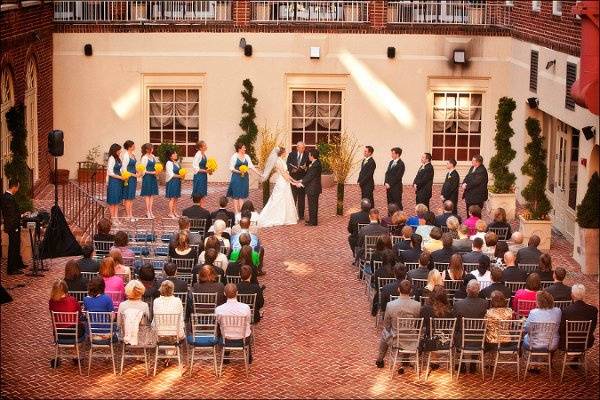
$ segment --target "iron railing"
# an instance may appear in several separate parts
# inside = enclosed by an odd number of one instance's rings
[[[506,26],[510,24],[510,13],[511,7],[502,2],[491,2],[472,0],[448,0],[446,1],[389,1],[387,5],[387,22],[391,24],[431,24],[474,25],[495,25]]]
[[[251,21],[261,23],[365,23],[369,22],[369,1],[269,1],[253,1],[251,3]]]
[[[62,210],[69,225],[74,225],[80,228],[82,232],[87,233],[91,236],[96,232],[96,227],[99,220],[105,216],[107,207],[104,203],[100,201],[93,195],[87,191],[80,185],[73,181],[69,181],[66,185],[61,185],[62,197]]]
[[[97,200],[102,201],[106,201],[106,188],[107,180],[106,176],[107,172],[106,165],[84,161],[77,162],[78,166],[77,184]]]
[[[54,1],[54,18],[55,22],[84,23],[128,23],[133,24],[156,23],[188,23],[192,24],[214,22],[225,22],[232,21],[232,0],[203,1],[193,0],[165,1],[143,1],[121,0],[94,1],[90,0],[76,1],[59,1]]]

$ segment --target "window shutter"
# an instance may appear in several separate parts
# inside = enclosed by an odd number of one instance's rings
[[[538,51],[533,50],[531,51],[530,68],[530,80],[529,85],[530,91],[535,92],[537,92],[538,78],[538,65],[539,55]]]
[[[577,65],[573,63],[567,63],[566,76],[566,90],[565,103],[565,107],[570,110],[575,110],[575,102],[571,94],[571,88],[575,81],[577,76]]]

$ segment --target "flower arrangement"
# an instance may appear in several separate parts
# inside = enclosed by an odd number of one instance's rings
[[[337,215],[343,215],[344,191],[344,185],[352,169],[357,163],[356,157],[359,147],[356,139],[345,131],[343,131],[335,142],[330,145],[329,161],[331,170],[337,182],[337,204],[336,211]]]
[[[128,186],[129,178],[133,176],[133,174],[126,170],[127,171],[123,171],[121,175],[123,177],[124,181],[123,180],[124,186]]]
[[[187,172],[187,169],[186,168],[182,168],[179,170],[179,174],[182,178],[186,176]]]
[[[247,165],[243,165],[239,167],[239,170],[241,174],[241,176],[243,176],[247,173],[249,169]]]
[[[258,165],[264,168],[271,153],[278,143],[285,143],[285,133],[277,127],[273,130],[269,129],[266,125],[259,129],[260,143],[258,155]],[[266,204],[270,196],[270,186],[269,177],[262,182],[263,198],[263,204]]]
[[[155,172],[158,173],[162,172],[163,170],[163,165],[161,163],[157,163],[156,165],[155,163]]]
[[[210,158],[207,160],[206,167],[207,173],[210,175],[216,171],[218,167],[216,160],[214,158]]]
[[[145,172],[145,166],[143,164],[139,163],[137,164],[136,165],[136,171],[140,173]]]

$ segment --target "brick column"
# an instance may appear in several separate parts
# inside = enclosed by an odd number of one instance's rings
[[[238,0],[233,2],[233,16],[234,26],[239,27],[248,26],[250,21],[251,11],[251,4],[249,0]]]
[[[369,17],[370,25],[373,29],[378,30],[384,29],[386,25],[386,1],[382,0],[373,0],[369,2]]]

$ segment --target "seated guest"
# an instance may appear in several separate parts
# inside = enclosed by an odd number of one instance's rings
[[[516,254],[519,250],[525,247],[523,243],[524,238],[522,233],[518,231],[516,231],[511,235],[511,239],[508,244],[509,244],[509,250],[514,253]]]
[[[458,241],[459,237],[460,239],[459,232],[460,223],[458,217],[454,216],[450,216],[446,221],[446,225],[448,229],[448,234],[449,232],[452,237],[452,239],[457,239]],[[467,237],[466,233],[468,232],[468,228],[465,232],[465,237]]]
[[[396,338],[397,334],[396,330],[396,318],[418,318],[421,314],[421,304],[417,301],[411,299],[410,295],[412,288],[411,283],[407,280],[403,280],[398,284],[399,297],[398,299],[388,303],[384,313],[383,329],[379,346],[379,354],[375,364],[379,368],[384,368],[384,360],[389,347],[395,345]],[[416,345],[414,342],[404,343],[400,342],[400,346],[405,350],[414,350]]]
[[[183,292],[188,292],[188,286],[187,282],[181,279],[176,276],[177,270],[177,264],[170,262],[164,265],[163,270],[163,275],[164,277],[159,284],[162,284],[163,281],[168,280],[172,282],[174,286],[174,290],[176,293]]]
[[[182,215],[190,219],[200,220],[205,219],[205,232],[212,224],[211,218],[211,214],[205,207],[205,197],[199,196],[192,196],[193,205],[187,208],[182,211]]]
[[[63,279],[58,279],[53,283],[50,295],[49,304],[49,310],[52,312],[76,312],[81,313],[81,307],[79,302],[74,297],[69,295],[69,291],[66,283]],[[80,337],[84,336],[85,332],[84,326],[80,322],[78,333]],[[61,325],[65,325],[57,327],[67,328],[72,326],[71,324],[66,323]]]
[[[436,226],[430,232],[430,240],[425,243],[423,247],[426,251],[433,252],[439,250],[443,248],[443,243],[441,239],[442,237],[442,230]]]
[[[153,300],[152,313],[154,317],[153,324],[160,334],[160,326],[157,326],[156,321],[156,315],[173,314],[180,315],[177,331],[177,340],[179,341],[185,337],[185,318],[183,306],[181,299],[178,297],[174,296],[174,284],[169,280],[165,280],[160,284],[159,291],[160,296]],[[171,326],[162,326],[162,328],[174,330],[175,325]]]
[[[519,308],[519,302],[523,300],[525,301],[529,300],[532,301],[536,300],[536,296],[537,292],[541,290],[541,283],[539,277],[536,273],[531,273],[526,279],[526,283],[525,288],[517,290],[514,295],[512,301],[512,307],[515,312],[518,312]]]
[[[450,258],[449,262],[448,269],[444,270],[441,277],[445,280],[462,280],[465,274],[463,265],[462,258],[459,254],[453,254]]]
[[[380,296],[374,296],[373,299],[372,315],[376,317],[378,309],[384,312],[389,301],[391,295],[397,295],[400,282],[406,279],[407,270],[405,265],[399,263],[394,266],[394,274],[396,281],[390,283],[380,288]],[[380,300],[381,297],[381,303],[379,302]]]
[[[116,308],[118,306],[119,302],[118,298],[124,298],[125,293],[124,286],[124,282],[121,276],[115,275],[115,263],[112,257],[105,257],[102,261],[99,270],[99,275],[103,278],[105,285],[105,290],[107,294],[111,293],[115,293],[115,297],[111,297]]]
[[[378,286],[378,278],[392,278],[396,275],[394,274],[395,256],[391,249],[386,249],[381,252],[379,256],[382,263],[380,267],[376,270],[372,276],[371,286],[377,290]],[[374,294],[377,296],[377,292]]]
[[[88,281],[81,275],[79,267],[77,262],[73,258],[65,264],[64,280],[67,285],[69,291],[87,291]]]
[[[190,246],[188,233],[185,231],[181,231],[176,235],[176,240],[174,244],[169,246],[169,257],[172,259],[187,259],[198,260],[198,255],[196,249]]]
[[[552,261],[551,256],[547,253],[543,253],[540,257],[538,267],[535,272],[540,276],[541,281],[552,281],[554,277],[552,269]]]
[[[93,241],[100,241],[113,242],[115,239],[114,235],[110,234],[111,229],[112,227],[112,223],[110,219],[106,218],[101,218],[97,225],[97,233],[93,237]]]
[[[465,275],[464,276],[463,281],[461,286],[460,286],[458,290],[456,290],[454,294],[454,298],[455,300],[459,299],[463,299],[467,297],[467,287],[469,282],[477,279],[470,273]]]
[[[478,221],[477,219],[475,226],[476,232],[472,235],[470,237],[471,240],[473,240],[477,237],[481,238],[482,240],[486,237],[485,236],[487,229],[487,225],[485,221],[481,219],[479,219]]]
[[[505,266],[502,278],[503,282],[525,282],[527,278],[527,272],[522,269],[518,268],[515,263],[515,254],[509,251],[504,254],[504,262]]]
[[[198,261],[200,265],[204,265],[205,261],[206,252],[210,249],[214,249],[217,253],[217,257],[215,261],[215,265],[217,265],[226,270],[229,262],[227,256],[220,251],[220,244],[219,240],[215,237],[209,236],[205,243],[205,249],[199,256]]]
[[[83,301],[84,307],[87,312],[113,312],[114,308],[113,301],[109,296],[105,294],[105,287],[104,280],[100,277],[93,277],[88,284],[88,295],[84,297]]]
[[[450,233],[446,232],[441,237],[442,248],[438,250],[433,251],[431,254],[432,262],[449,263],[451,258],[454,253],[453,246],[453,241],[452,237]],[[433,235],[433,229],[432,232]]]
[[[127,285],[125,289],[127,300],[120,303],[118,309],[117,320],[117,324],[123,334],[123,341],[128,344],[149,347],[153,347],[156,341],[155,335],[150,324],[150,311],[148,303],[142,300],[145,293],[145,286],[138,280],[131,280]],[[140,318],[141,315],[140,323],[136,333],[135,329],[130,331],[129,324],[124,321],[129,318]]]
[[[454,251],[462,253],[469,253],[472,249],[472,240],[469,239],[468,232],[468,226],[464,225],[460,225],[457,232],[459,237],[458,239],[454,239],[453,243]]]
[[[411,280],[416,279],[427,279],[429,273],[431,257],[429,252],[423,251],[420,255],[418,262],[419,262],[419,267],[415,269],[411,270],[407,272],[407,279]]]
[[[383,261],[383,253],[391,252],[395,260],[395,256],[392,247],[391,239],[390,235],[384,234],[386,235],[380,235],[377,239],[375,249],[371,257],[371,261]]]
[[[415,229],[420,225],[419,221],[425,218],[425,214],[428,212],[428,208],[426,205],[422,204],[416,204],[415,209],[415,213],[416,215],[409,217],[406,224],[412,227]]]
[[[541,241],[540,237],[534,234],[529,239],[527,247],[522,248],[517,252],[516,259],[516,265],[525,264],[538,264],[541,254],[542,254],[538,247]]]
[[[220,326],[220,327],[226,346],[230,341],[248,344],[249,347],[248,362],[252,364],[252,350],[250,337],[252,333],[250,325],[251,323],[251,311],[249,305],[237,301],[237,296],[238,290],[236,284],[227,284],[224,289],[224,293],[227,298],[227,302],[217,307],[214,312],[217,318],[217,322]],[[243,333],[236,325],[235,327],[226,325],[221,317],[226,316],[247,316],[247,322]]]
[[[496,259],[495,258],[495,248],[498,242],[497,237],[497,235],[493,232],[486,232],[483,238],[484,242],[485,253],[488,257]]]
[[[114,241],[114,245],[111,250],[116,248],[120,251],[123,258],[126,259],[134,259],[135,255],[133,251],[128,247],[129,242],[129,238],[126,232],[122,231],[118,231],[115,235]]]
[[[486,311],[485,316],[486,322],[487,320],[485,335],[485,342],[486,350],[494,350],[505,341],[499,337],[500,320],[512,320],[513,310],[508,307],[507,298],[500,290],[493,290],[490,294],[490,308]]]
[[[241,221],[241,213],[245,211],[249,211],[251,214],[250,220],[251,224],[255,225],[258,223],[259,215],[255,210],[253,203],[251,200],[245,200],[243,203],[239,213],[235,214],[235,222],[238,223]]]
[[[355,251],[358,244],[358,231],[359,229],[358,224],[367,224],[370,222],[369,215],[369,211],[371,207],[370,199],[361,199],[360,211],[351,214],[348,223],[347,230],[349,234],[348,239],[349,245],[354,257],[356,257]]]
[[[449,301],[446,291],[443,286],[435,286],[429,298],[429,301],[421,307],[421,312],[420,316],[424,318],[423,323],[424,336],[423,343],[423,349],[426,351],[447,349],[452,343],[445,343],[440,347],[441,341],[437,338],[432,338],[430,332],[430,318],[454,318],[455,316]]]
[[[484,318],[488,307],[487,301],[479,297],[480,289],[480,283],[476,280],[473,279],[468,282],[466,289],[467,297],[459,300],[454,303],[454,311],[458,319],[456,324],[460,324],[460,320],[463,318]],[[460,330],[460,325],[458,327]]]
[[[424,216],[424,218],[419,218],[419,226],[416,228],[415,233],[421,235],[424,243],[428,243],[431,240],[430,235],[431,230],[435,227],[435,214],[429,211],[427,211]]]
[[[224,236],[226,228],[226,224],[222,219],[217,219],[214,223],[214,232],[212,236],[213,237],[218,239],[220,247],[224,247],[228,254],[231,250],[231,245],[229,239]],[[208,238],[208,236],[205,240],[205,244]],[[240,230],[241,232],[241,227]]]
[[[453,216],[457,218],[459,222],[460,221],[459,217],[455,215],[454,215],[453,211],[454,209],[454,205],[452,201],[450,200],[446,200],[443,204],[443,213],[435,217],[435,225],[439,227],[446,226],[446,222],[449,217]]]
[[[115,264],[115,274],[122,276],[125,284],[132,278],[131,273],[131,268],[123,264],[124,262],[121,253],[117,248],[112,248],[108,255],[114,260]]]
[[[208,249],[205,254],[205,258],[204,265],[210,265],[213,269],[218,280],[224,283],[226,281],[225,276],[225,269],[227,269],[227,265],[223,265],[216,261],[219,253],[214,249]],[[193,278],[192,283],[195,283],[197,278],[196,275],[197,271],[195,266],[193,273]]]
[[[242,265],[247,265],[252,267],[252,277],[251,282],[257,284],[258,284],[257,276],[259,275],[258,266],[254,264],[253,255],[253,251],[251,247],[245,244],[240,251],[237,261],[229,263],[226,269],[228,275],[232,276],[236,276],[240,275]]]
[[[219,199],[219,208],[213,212],[210,216],[212,221],[216,220],[218,216],[225,221],[227,226],[231,227],[235,221],[235,214],[227,209],[229,199],[225,196],[221,196]]]
[[[423,297],[428,298],[431,294],[433,290],[436,285],[444,286],[444,282],[441,274],[437,269],[433,269],[428,272],[427,279],[427,284],[422,288],[416,289],[414,295],[415,300],[419,300]]]
[[[82,258],[77,261],[80,271],[83,272],[97,273],[99,269],[100,264],[98,260],[92,258],[94,252],[94,248],[90,245],[86,245],[82,246]]]
[[[217,304],[222,304],[225,302],[224,295],[223,291],[224,287],[222,283],[217,281],[217,276],[216,276],[212,267],[208,265],[204,265],[200,270],[198,277],[198,282],[192,285],[191,291],[194,293],[218,293],[217,298]]]
[[[239,222],[230,228],[226,228],[223,234],[224,237],[228,237],[242,233],[242,228]],[[251,223],[248,229],[249,232],[258,236],[259,234],[259,229],[258,224],[253,224]],[[250,211],[244,210],[246,211],[241,212],[241,219],[248,218],[246,219],[250,220],[252,215]],[[231,230],[231,235],[228,236],[227,230]],[[214,227],[213,230],[214,232]]]
[[[159,296],[159,287],[156,278],[155,272],[153,266],[149,264],[144,264],[140,269],[138,273],[138,279],[143,285],[145,289],[143,296],[143,300],[150,306],[153,302],[153,300]]]
[[[198,250],[200,251],[202,250],[203,240],[202,236],[198,233],[192,232],[190,230],[191,224],[190,220],[187,216],[183,216],[179,218],[178,223],[179,227],[179,231],[173,233],[170,239],[170,245],[175,247],[176,243],[178,232],[184,232],[187,234],[188,238],[190,244],[198,245]]]
[[[471,272],[478,282],[490,282],[491,280],[490,264],[490,260],[487,256],[483,255],[479,258],[478,268]]]
[[[563,283],[567,273],[566,269],[562,267],[557,267],[553,273],[554,280],[554,284],[549,286],[545,290],[552,295],[555,301],[566,301],[571,300],[572,294],[572,288],[569,286]]]
[[[402,211],[396,211],[392,216],[391,222],[394,227],[390,232],[393,235],[401,235],[402,233],[403,228],[406,226],[407,218],[406,214]]]
[[[239,241],[243,248],[245,246],[250,246],[251,241],[250,234],[244,233],[240,235]],[[260,254],[252,249],[252,265],[258,266],[260,262]],[[229,261],[234,262],[238,260],[241,248],[231,252],[229,257]]]
[[[406,225],[402,228],[401,232],[402,238],[393,246],[394,252],[398,257],[400,251],[408,250],[411,249],[411,238],[413,231],[411,227]]]
[[[421,247],[422,239],[420,235],[416,234],[411,234],[411,248],[408,250],[402,251],[398,253],[398,260],[403,263],[414,263],[418,262],[422,252]]]
[[[470,205],[468,211],[468,218],[462,222],[463,224],[468,227],[468,235],[470,236],[476,233],[476,222],[482,218],[482,211],[480,207],[476,205]]]
[[[586,290],[584,284],[574,284],[571,293],[573,303],[562,310],[562,313],[560,325],[560,346],[561,350],[565,350],[566,330],[566,321],[586,321],[591,320],[591,329],[588,336],[587,348],[592,348],[594,341],[594,334],[597,324],[598,308],[590,304],[585,304],[584,299]],[[574,349],[578,351],[583,349]]]
[[[472,249],[470,252],[463,254],[463,263],[472,263],[474,264],[479,263],[480,258],[484,256],[483,251],[483,239],[477,236],[472,243]]]
[[[256,297],[254,313],[254,321],[255,323],[259,322],[261,318],[260,311],[264,305],[263,288],[255,283],[251,283],[252,272],[252,268],[247,265],[242,265],[240,272],[241,282],[237,283],[238,294],[256,294]]]
[[[498,241],[495,246],[494,251],[494,256],[496,260],[497,265],[502,265],[504,258],[504,254],[509,251],[508,243],[505,241]]]
[[[540,349],[548,347],[552,351],[558,347],[560,337],[559,330],[561,319],[561,310],[554,306],[554,301],[551,295],[543,290],[536,293],[536,298],[537,307],[531,310],[524,324],[524,331],[525,335],[523,339],[523,346],[525,350],[534,349]],[[555,323],[552,336],[552,340],[550,343],[550,335],[545,332],[541,334],[530,335],[531,323]]]
[[[250,224],[250,220],[247,218],[242,218],[239,223],[240,223],[241,230],[239,234],[233,235],[232,236],[230,241],[231,249],[236,250],[241,248],[241,245],[239,241],[239,238],[242,233],[248,233],[251,238],[251,247],[256,251],[260,251],[260,241],[257,235],[253,234],[249,231]]]
[[[364,251],[365,236],[372,236],[389,235],[389,230],[381,225],[380,226],[379,219],[379,210],[374,208],[369,211],[369,224],[361,228],[358,233],[358,239],[357,243],[358,251],[358,256],[361,258]]]
[[[504,241],[506,238],[510,238],[512,234],[512,229],[510,225],[507,221],[506,212],[503,208],[498,208],[494,211],[493,220],[488,226],[488,230],[490,228],[507,228],[507,233],[505,238],[499,238]]]
[[[389,205],[388,203],[387,212],[388,210],[387,216],[381,219],[381,225],[385,227],[390,227],[388,226],[393,225],[392,222],[392,218],[394,214],[395,213],[399,211],[400,211],[398,206],[394,203],[390,203]]]
[[[491,284],[480,291],[480,297],[485,298],[490,298],[493,291],[498,291],[502,293],[506,299],[510,299],[512,295],[511,289],[506,286],[502,280],[502,269],[496,266],[492,266],[490,272]]]

